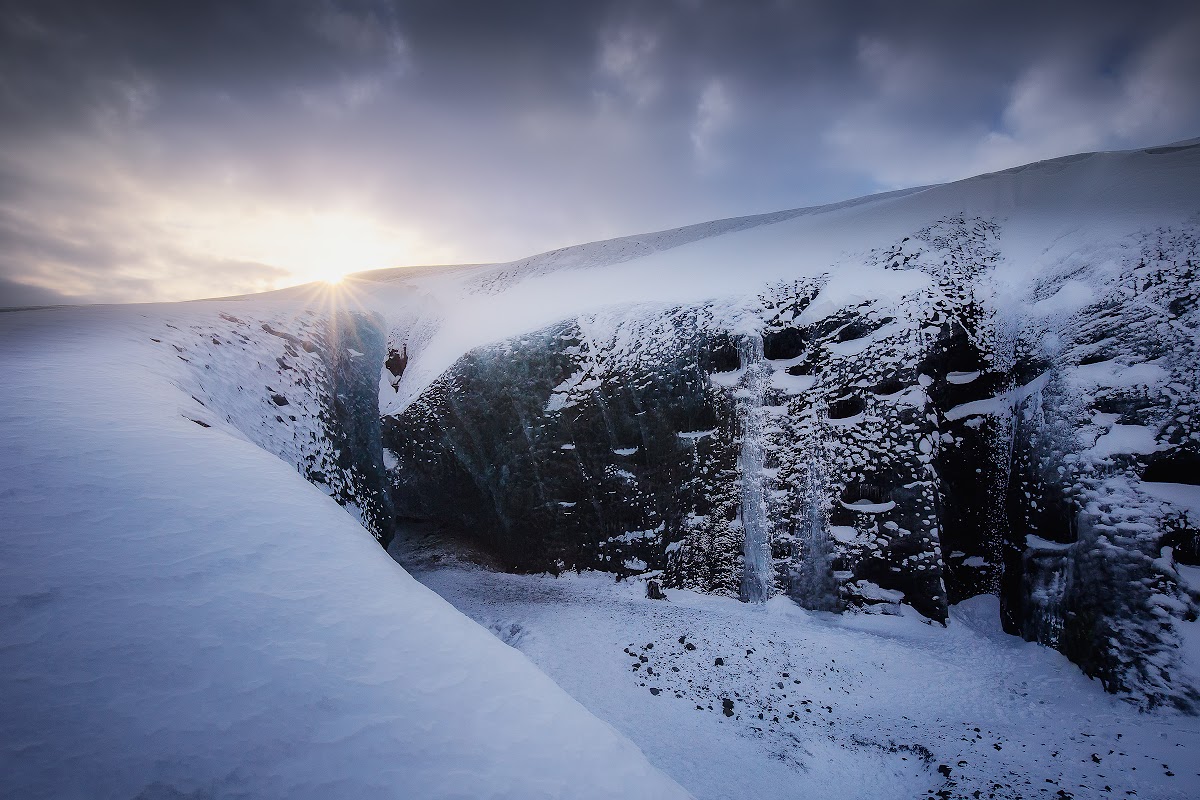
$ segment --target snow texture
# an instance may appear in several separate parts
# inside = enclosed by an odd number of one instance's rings
[[[517,646],[591,710],[623,731],[656,763],[702,800],[751,796],[760,800],[905,800],[927,797],[1021,800],[1112,797],[1193,798],[1200,792],[1200,720],[1192,716],[1141,714],[1085,678],[1058,653],[1001,632],[997,598],[982,595],[952,608],[947,629],[929,625],[911,610],[893,616],[843,615],[804,611],[780,596],[763,606],[682,590],[669,591],[667,602],[646,599],[642,580],[616,583],[601,573],[566,574],[560,577],[505,575],[480,569],[438,545],[436,537],[413,529],[398,536],[391,550],[422,581],[493,631],[521,631]]]
[[[398,567],[349,513],[287,463],[253,444],[267,387],[221,383],[236,372],[228,359],[239,324],[220,317],[250,310],[234,302],[30,311],[0,315],[0,520],[0,709],[0,795],[12,798],[441,798],[682,797],[687,796],[613,729],[592,716],[520,655],[454,610]],[[191,325],[223,328],[222,343],[203,348],[195,337],[186,357],[162,339]],[[190,394],[199,373],[209,391],[203,406]],[[268,351],[247,349],[253,363],[269,361]],[[237,414],[246,433],[225,420]]]
[[[566,248],[506,264],[366,272],[333,289],[300,288],[253,297],[174,305],[28,311],[0,314],[1,519],[0,788],[9,797],[684,797],[660,768],[707,797],[1109,796],[1195,797],[1196,718],[1200,699],[1200,511],[1195,489],[1200,468],[1200,143],[1175,147],[1073,156],[939,186]],[[521,649],[649,756],[580,706],[526,660],[413,581],[378,548],[391,534],[396,512],[460,525],[509,568],[599,568],[625,578],[517,576],[449,569],[429,580],[505,642]],[[644,599],[649,578],[668,587],[670,602]]]

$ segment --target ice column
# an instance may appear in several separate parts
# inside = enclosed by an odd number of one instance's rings
[[[790,579],[789,595],[802,606],[809,609],[833,611],[839,610],[839,593],[831,562],[831,546],[827,523],[827,499],[824,472],[817,458],[812,458],[807,465],[804,492],[804,513],[799,534],[799,548]]]
[[[763,413],[764,397],[770,375],[770,367],[763,362],[763,340],[758,334],[749,334],[740,338],[738,343],[740,363],[745,374],[736,395],[738,415],[742,434],[738,463],[741,485],[741,521],[744,533],[744,563],[740,597],[747,602],[761,603],[768,599],[772,584],[772,565],[763,482],[764,452]]]

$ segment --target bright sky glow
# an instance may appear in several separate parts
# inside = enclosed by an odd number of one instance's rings
[[[411,239],[367,216],[349,212],[313,212],[296,214],[269,212],[254,216],[230,229],[214,231],[210,249],[232,259],[261,263],[286,265],[290,274],[284,280],[319,280],[336,284],[346,273],[405,265],[413,257]]]

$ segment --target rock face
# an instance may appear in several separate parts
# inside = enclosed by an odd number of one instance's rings
[[[296,467],[299,472],[352,512],[385,547],[393,535],[393,515],[383,460],[378,403],[378,378],[384,359],[385,326],[379,317],[359,312],[326,310],[323,314],[290,303],[269,318],[261,318],[262,306],[245,308],[229,304],[241,316],[202,307],[162,330],[160,344],[171,347],[185,367],[182,381],[197,405],[184,414],[202,425],[224,425]]]
[[[1195,416],[1200,368],[1200,227],[1193,224],[1144,231],[1107,256],[1102,268],[1067,261],[1002,302],[992,277],[1004,259],[1002,220],[951,213],[866,254],[865,262],[911,287],[895,296],[852,301],[826,291],[833,272],[773,283],[739,301],[631,305],[581,316],[466,353],[402,411],[384,418],[383,443],[395,457],[390,493],[399,514],[454,521],[514,570],[598,569],[756,601],[781,593],[812,609],[884,612],[906,603],[933,621],[945,622],[948,605],[984,592],[1000,595],[1005,629],[1060,650],[1108,687],[1146,705],[1193,707],[1200,695],[1178,677],[1179,623],[1196,618],[1196,599],[1175,566],[1198,563],[1197,513],[1173,499],[1200,482],[1200,435]]]
[[[648,319],[636,313],[625,319],[611,319],[613,336],[598,341],[593,320],[574,321],[468,354],[403,414],[384,419],[384,444],[397,458],[392,491],[399,514],[453,520],[473,531],[513,569],[537,570],[594,567],[628,575],[664,564],[664,544],[680,539],[690,516],[709,515],[722,521],[725,535],[734,536],[720,551],[727,564],[710,564],[711,579],[704,588],[733,591],[740,582],[733,521],[736,517],[737,457],[732,445],[733,399],[706,376],[713,370],[736,367],[736,352],[727,333],[711,333],[702,310],[677,309]],[[613,362],[624,335],[641,337],[641,346],[623,352],[627,359]],[[720,498],[709,490],[721,486]]]

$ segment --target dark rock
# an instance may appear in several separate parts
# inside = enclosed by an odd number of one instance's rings
[[[387,357],[385,361],[385,367],[392,376],[397,379],[402,377],[406,369],[408,362],[407,345],[403,344],[400,353],[393,349],[389,349]]]

